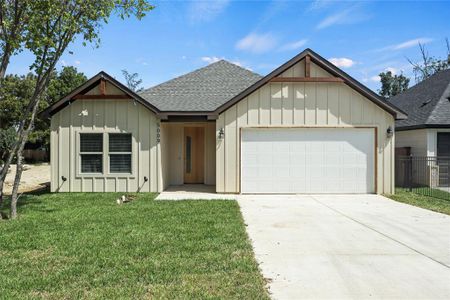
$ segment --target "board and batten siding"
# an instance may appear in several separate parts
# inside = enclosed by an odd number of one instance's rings
[[[394,127],[394,117],[360,94],[343,83],[268,83],[257,90],[219,115],[216,124],[216,137],[222,127],[225,132],[224,139],[217,142],[216,191],[223,193],[240,193],[240,129],[247,127],[290,127],[294,126],[343,127],[364,126],[377,128],[376,187],[376,193],[394,193],[394,137],[388,138],[386,132],[389,126]],[[301,61],[280,75],[289,77],[304,76],[304,62]],[[311,63],[311,77],[327,77],[331,75],[316,65]]]
[[[157,133],[160,122],[155,114],[139,103],[132,100],[110,99],[112,100],[77,100],[52,116],[51,121],[51,192],[58,192],[155,192],[162,191],[167,184],[168,175],[163,173],[160,167],[162,158],[167,161],[167,157],[161,158],[160,144],[157,140]],[[95,133],[100,133],[104,132],[131,133],[133,146],[132,163],[132,174],[101,174],[95,175],[78,173],[80,161],[78,139],[79,133]],[[111,94],[121,94],[123,93],[107,82],[107,91]],[[104,154],[104,171],[108,161],[106,152]],[[99,91],[95,88],[87,93],[95,95]],[[66,177],[67,181],[62,181],[62,176]],[[144,183],[144,175],[149,179]]]

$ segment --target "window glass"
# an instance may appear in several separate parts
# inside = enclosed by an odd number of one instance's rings
[[[109,134],[109,152],[131,152],[131,134]]]
[[[80,136],[80,146],[81,168],[81,173],[103,173],[103,134],[91,133],[81,133]]]
[[[132,166],[132,138],[131,134],[115,134],[109,134],[109,167],[110,173],[131,173],[132,171],[131,164]]]

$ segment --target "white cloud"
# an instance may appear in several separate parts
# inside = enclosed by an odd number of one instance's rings
[[[201,60],[209,64],[217,62],[225,58],[221,57],[223,58],[221,58],[214,56],[203,56],[205,57],[201,57]]]
[[[356,64],[356,62],[349,58],[341,57],[343,58],[332,58],[328,59],[331,63],[338,67],[345,68],[349,68]]]
[[[282,46],[280,50],[284,51],[297,50],[305,45],[308,41],[307,39],[303,39],[301,40],[300,40],[286,44],[283,46]]]
[[[217,17],[221,13],[225,10],[229,3],[229,0],[207,0],[209,1],[202,0],[197,1],[192,1],[188,9],[188,16],[191,21],[196,22],[205,22],[210,21]]]
[[[429,43],[433,41],[433,39],[429,38],[422,37],[420,38],[412,39],[401,43],[392,45],[379,49],[377,50],[379,51],[396,50],[400,50],[409,48],[420,45],[418,44],[425,44]]]
[[[419,39],[415,39],[404,42],[393,46],[393,50],[398,50],[408,48],[415,46],[417,46],[419,43],[424,44],[428,43],[432,41],[432,39],[428,38],[417,38]]]
[[[187,59],[187,56],[184,55],[180,57],[184,60]]]
[[[315,10],[319,10],[329,6],[329,5],[333,3],[333,1],[329,0],[314,0],[310,5],[308,9],[308,10],[312,11]]]
[[[271,33],[261,34],[251,33],[237,42],[236,47],[237,49],[247,51],[254,53],[261,53],[266,52],[274,48],[276,43],[276,39]]]
[[[398,74],[398,72],[399,70],[395,68],[391,67],[389,67],[385,69],[386,72],[390,72],[394,75]]]
[[[75,60],[74,62],[76,65],[80,65],[81,63],[79,60]]]
[[[338,12],[334,14],[330,15],[322,20],[316,27],[316,29],[323,29],[335,25],[352,24],[367,20],[371,17],[361,12],[356,10],[356,7],[351,7]]]
[[[379,75],[375,75],[375,76],[370,77],[370,81],[377,82],[379,82],[381,78],[380,77]]]
[[[136,59],[136,63],[140,64],[144,66],[147,66],[148,64],[148,62],[144,60],[145,59],[141,57]]]
[[[221,60],[226,60],[236,65],[247,69],[251,71],[253,71],[251,67],[246,66],[246,64],[238,60],[229,60],[224,57],[210,56],[204,56],[200,58],[203,62],[205,62],[209,64],[217,62]]]

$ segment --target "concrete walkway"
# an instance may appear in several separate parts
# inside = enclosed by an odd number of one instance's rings
[[[274,299],[450,299],[450,217],[393,201],[378,195],[320,196],[241,195],[238,199],[256,255],[264,276],[270,279],[269,289]]]
[[[236,194],[220,194],[215,192],[216,188],[214,185],[192,184],[183,184],[185,185],[174,186],[170,186],[156,197],[156,200],[236,200],[237,196]]]

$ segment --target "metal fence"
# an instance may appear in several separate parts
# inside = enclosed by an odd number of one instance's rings
[[[441,199],[450,200],[450,157],[428,157],[406,156],[397,156],[395,164],[396,187],[404,188],[412,192]]]

